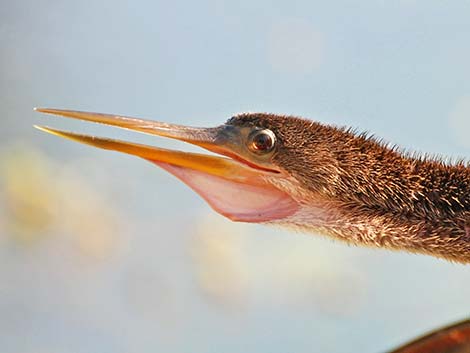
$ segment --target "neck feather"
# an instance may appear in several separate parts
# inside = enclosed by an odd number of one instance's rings
[[[284,220],[291,225],[325,233],[349,242],[429,254],[454,261],[470,263],[470,169],[461,163],[452,165],[438,160],[425,159],[407,155],[372,139],[345,131],[340,134],[336,131],[337,138],[325,142],[335,166],[331,173],[334,177],[325,192],[314,191],[314,196],[303,200],[304,206],[291,220]]]

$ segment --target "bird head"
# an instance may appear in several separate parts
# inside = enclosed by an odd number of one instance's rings
[[[211,155],[185,152],[165,149],[123,141],[62,131],[46,127],[37,127],[45,132],[100,148],[122,152],[146,159],[174,175],[203,197],[215,211],[235,221],[252,222],[270,222],[281,221],[294,217],[310,198],[328,194],[330,186],[335,176],[335,161],[330,152],[321,142],[325,137],[321,126],[309,121],[291,117],[259,113],[246,113],[232,117],[223,125],[212,128],[196,128],[114,115],[64,110],[36,108],[40,112],[109,125],[154,135],[180,140],[203,148],[217,154]],[[311,134],[316,128],[317,134]]]

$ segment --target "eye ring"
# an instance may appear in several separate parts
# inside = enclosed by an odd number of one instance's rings
[[[271,152],[274,148],[276,143],[276,136],[271,130],[267,129],[263,129],[261,130],[256,130],[252,132],[249,136],[248,143],[248,148],[253,152],[259,154],[263,154]]]

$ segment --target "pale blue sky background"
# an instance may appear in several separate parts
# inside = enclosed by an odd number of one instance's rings
[[[43,106],[126,114],[185,124],[205,126],[217,125],[238,111],[264,111],[299,115],[326,123],[351,126],[368,131],[408,149],[466,159],[470,158],[470,1],[232,1],[18,1],[0,2],[0,149],[2,166],[0,180],[0,352],[116,352],[382,352],[427,330],[470,315],[470,268],[423,256],[346,246],[323,238],[254,225],[234,224],[216,215],[202,200],[173,178],[144,161],[59,140],[31,128],[35,123],[166,146],[183,147],[175,142],[72,121],[63,121],[33,113],[32,106]]]

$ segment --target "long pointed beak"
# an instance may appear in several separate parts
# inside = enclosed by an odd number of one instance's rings
[[[135,143],[112,139],[80,134],[64,131],[42,126],[34,126],[39,130],[64,138],[99,148],[103,149],[116,151],[140,157],[150,161],[170,164],[175,166],[188,168],[220,177],[226,177],[242,181],[249,177],[257,176],[259,172],[254,172],[250,169],[237,162],[234,162],[230,159],[196,153],[191,153],[166,149]]]
[[[47,127],[35,126],[40,130],[65,138],[103,149],[118,151],[140,157],[152,162],[175,175],[198,193],[218,212],[234,220],[250,222],[261,222],[285,217],[293,213],[297,208],[297,204],[289,195],[270,184],[266,178],[273,171],[254,165],[238,156],[236,152],[230,148],[238,143],[233,127],[223,126],[212,128],[196,128],[115,115],[43,108],[34,109],[39,112],[82,120],[175,139],[190,143],[232,158],[214,156],[170,150],[135,143],[68,132]]]
[[[44,108],[36,108],[33,110],[43,113],[96,123],[108,125],[139,132],[180,140],[206,148],[215,148],[215,139],[220,128],[198,128],[160,122],[124,116],[115,115],[90,112]]]

